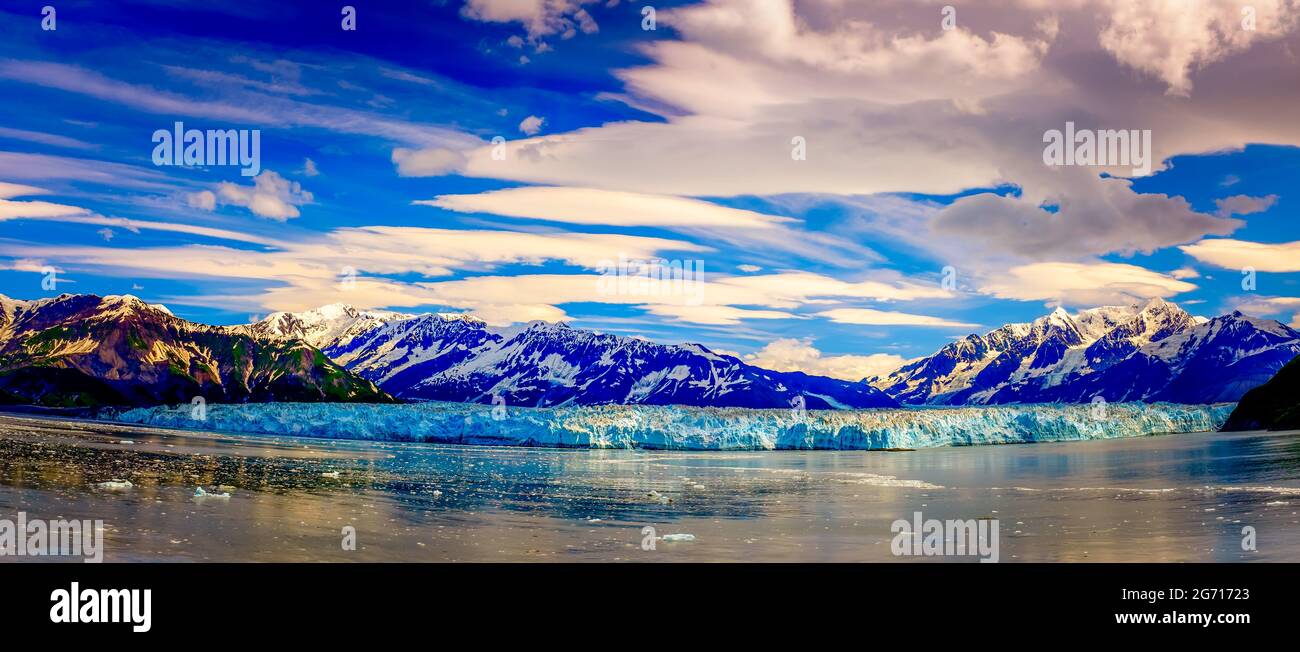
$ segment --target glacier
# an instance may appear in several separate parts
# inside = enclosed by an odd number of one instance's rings
[[[208,404],[203,420],[193,418],[190,405],[104,410],[97,418],[153,426],[268,435],[480,445],[713,451],[760,450],[871,450],[1104,439],[1217,430],[1231,414],[1234,404],[1192,405],[1157,403],[1113,403],[1105,405],[1046,404],[846,410],[753,409],[675,406],[611,405],[527,408],[444,402],[424,402],[393,405],[322,403]]]

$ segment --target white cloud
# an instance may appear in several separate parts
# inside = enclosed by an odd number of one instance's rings
[[[1239,220],[1221,218],[1193,211],[1183,198],[1156,194],[1138,194],[1131,191],[1129,180],[1074,175],[1072,182],[1063,173],[1057,181],[1063,189],[1068,188],[1068,198],[1056,213],[1046,210],[1033,199],[1006,197],[985,193],[961,198],[939,211],[931,223],[931,233],[955,240],[963,247],[984,252],[1001,252],[1033,260],[1053,260],[1118,252],[1123,254],[1148,253],[1161,248],[1195,241],[1205,234],[1227,235],[1241,225]]]
[[[1195,289],[1196,285],[1134,265],[1102,262],[1085,263],[1063,262],[1043,262],[1019,266],[985,279],[980,283],[980,290],[1000,298],[1022,300],[1040,300],[1050,303],[1092,307],[1093,306],[1137,303],[1153,297],[1168,297]]]
[[[563,38],[572,38],[578,31],[589,34],[599,31],[595,21],[583,7],[584,4],[592,4],[597,0],[467,0],[461,12],[464,17],[482,22],[517,23],[524,27],[530,42],[535,42],[543,37],[557,35]]]
[[[663,195],[652,195],[570,187],[523,187],[466,195],[443,195],[431,200],[421,200],[413,203],[468,213],[488,213],[511,217],[528,218],[588,225],[649,226],[703,226],[758,229],[772,228],[779,224],[795,221],[787,218],[727,207],[699,200]]]
[[[965,323],[931,316],[861,308],[840,308],[816,313],[819,315],[838,323],[880,326],[909,326],[959,328],[975,328],[977,324]]]
[[[487,146],[465,151],[463,174],[547,185],[571,185],[630,192],[714,197],[787,193],[824,193],[845,196],[900,192],[944,195],[1007,184],[1019,186],[1019,197],[962,197],[938,217],[930,238],[945,259],[955,250],[977,272],[1033,261],[1086,260],[1110,253],[1148,252],[1234,231],[1242,221],[1195,211],[1181,197],[1136,193],[1127,181],[1098,177],[1099,172],[1129,175],[1128,168],[1049,168],[1042,164],[1042,133],[1074,119],[1084,128],[1153,129],[1153,171],[1174,155],[1227,150],[1253,142],[1300,144],[1300,127],[1272,108],[1300,103],[1300,89],[1291,80],[1298,40],[1285,2],[1259,7],[1260,30],[1244,37],[1218,32],[1240,24],[1239,3],[1198,0],[1188,9],[1180,2],[1126,3],[1098,0],[1052,3],[1023,0],[994,5],[947,33],[913,19],[909,1],[873,3],[713,0],[659,12],[673,31],[643,45],[651,64],[621,71],[627,103],[659,112],[664,121],[626,121],[513,141],[504,160],[493,159]],[[805,138],[807,160],[791,160],[791,139]],[[1198,92],[1172,97],[1166,89],[1187,90],[1194,80]],[[969,260],[973,256],[1004,255],[1006,260]],[[1134,66],[1153,75],[1134,75]]]
[[[392,119],[384,115],[341,107],[290,100],[271,94],[245,92],[236,94],[241,99],[229,101],[197,100],[151,87],[123,82],[84,68],[65,64],[0,58],[0,78],[76,93],[151,113],[169,116],[169,121],[175,116],[200,117],[270,127],[312,127],[344,133],[373,136],[424,147],[471,147],[481,142],[475,137],[446,128]]]
[[[1170,276],[1176,279],[1181,280],[1195,279],[1200,277],[1200,273],[1196,270],[1190,267],[1183,267],[1169,272]]]
[[[197,191],[198,192],[187,193],[186,198],[187,205],[193,208],[209,211],[215,210],[216,206],[216,195],[211,191],[207,190]]]
[[[1276,38],[1294,28],[1300,5],[1292,0],[1253,0],[1246,4],[1233,0],[1149,0],[1142,2],[1130,2],[1126,0],[1108,0],[1102,4],[1109,10],[1108,22],[1100,33],[1100,44],[1121,62],[1138,70],[1151,74],[1167,84],[1169,93],[1186,96],[1192,92],[1192,73],[1238,52],[1261,40]],[[1255,13],[1253,29],[1245,29],[1245,6]]]
[[[764,304],[776,307],[790,307],[820,299],[857,299],[877,301],[905,301],[923,299],[951,298],[955,294],[941,288],[936,284],[925,284],[904,280],[896,274],[880,274],[878,279],[870,279],[854,282],[809,272],[788,271],[778,273],[724,278],[716,281],[725,292],[734,293],[742,290],[767,296],[773,303]]]
[[[799,318],[798,315],[783,311],[750,309],[724,305],[686,305],[659,304],[646,306],[646,310],[651,314],[691,323],[709,325],[736,325],[747,319],[776,319]]]
[[[1249,268],[1266,272],[1293,272],[1300,271],[1300,241],[1277,243],[1262,243],[1230,239],[1207,239],[1190,245],[1179,247],[1182,251],[1202,262],[1228,269],[1244,269]]]
[[[1300,328],[1300,297],[1250,297],[1241,301],[1236,305],[1236,309],[1246,314],[1257,316],[1264,316],[1271,317],[1288,312],[1292,313],[1292,318],[1289,324],[1292,328]]]
[[[78,149],[98,149],[99,145],[60,135],[4,127],[0,127],[0,138],[9,138],[59,147]]]
[[[255,215],[278,221],[284,221],[301,215],[297,207],[312,202],[313,194],[303,189],[300,183],[286,179],[273,171],[267,170],[255,176],[253,187],[241,186],[228,182],[223,182],[218,185],[218,195],[223,202],[248,208]]]
[[[43,261],[38,259],[14,259],[9,261],[0,261],[0,270],[4,270],[35,273],[45,273],[50,266]],[[60,275],[59,283],[69,282],[62,277],[65,271],[62,268],[54,267],[55,271]]]
[[[760,266],[749,264],[741,264],[736,266],[740,271],[748,273],[753,273],[761,271],[763,268]]]
[[[0,152],[0,177],[9,180],[41,180],[66,179],[106,185],[113,187],[147,190],[170,191],[174,189],[171,181],[156,169],[92,159],[83,159],[51,155],[17,152]]]
[[[695,114],[735,118],[753,115],[763,107],[821,100],[849,98],[900,105],[925,100],[963,98],[968,106],[1021,85],[1035,72],[1055,33],[1047,26],[1026,37],[994,32],[986,39],[966,29],[909,31],[891,29],[855,15],[852,5],[823,6],[836,15],[815,25],[806,15],[818,9],[807,3],[800,7],[789,1],[717,0],[660,12],[661,20],[683,35],[681,40],[656,39],[644,47],[657,64],[619,72],[631,90]],[[704,70],[713,70],[713,76],[699,76]]]
[[[445,195],[429,200],[418,200],[413,203],[467,213],[481,213],[586,225],[637,226],[657,226],[688,234],[702,242],[723,241],[748,251],[777,251],[844,267],[860,267],[863,263],[878,260],[879,256],[852,239],[828,232],[813,232],[797,228],[802,221],[791,218],[724,206],[702,200],[673,196],[572,187],[530,186],[466,195]]]
[[[645,302],[640,296],[602,296],[596,274],[572,274],[477,277],[451,282],[399,282],[373,275],[410,274],[430,278],[449,275],[455,270],[483,271],[504,264],[540,264],[551,260],[592,269],[617,251],[642,259],[661,257],[665,251],[704,251],[705,247],[677,240],[609,234],[524,233],[520,232],[377,226],[339,229],[314,239],[277,243],[274,251],[201,245],[123,249],[83,246],[42,246],[0,242],[0,256],[52,260],[95,269],[100,273],[131,276],[152,275],[165,278],[222,278],[275,284],[259,295],[212,299],[239,309],[300,310],[343,300],[364,307],[446,304],[505,314],[510,306],[524,306],[517,315],[562,313],[552,304],[579,301],[599,301],[630,304]],[[339,277],[348,267],[357,270],[356,287],[340,287]],[[675,296],[661,300],[684,303],[689,297]]]
[[[82,215],[90,213],[86,209],[78,207],[42,201],[15,201],[10,198],[41,194],[47,194],[47,190],[25,185],[0,182],[0,221],[16,219],[37,218],[54,218],[77,215]]]
[[[533,115],[529,115],[521,121],[518,127],[520,132],[530,136],[535,135],[540,132],[541,128],[545,121],[544,119]]]
[[[305,158],[303,168],[301,173],[309,177],[314,177],[319,175],[320,173],[316,163],[310,158]]]
[[[1256,197],[1245,195],[1237,195],[1214,200],[1220,216],[1241,215],[1246,215],[1266,211],[1277,202],[1278,196],[1272,194],[1262,197]]]
[[[813,346],[812,341],[789,338],[772,341],[755,353],[743,357],[747,363],[776,371],[800,371],[810,374],[855,381],[892,372],[908,361],[900,356],[889,354],[851,355],[827,355]]]
[[[143,230],[149,230],[196,235],[204,237],[260,244],[271,244],[271,241],[257,236],[224,229],[177,223],[145,221],[97,215],[86,209],[79,207],[40,201],[14,201],[9,198],[46,193],[44,189],[23,185],[0,182],[0,221],[12,219],[32,219],[122,228],[135,234]],[[110,229],[99,229],[101,235]]]
[[[440,303],[474,311],[486,306],[522,305],[560,305],[574,303],[599,303],[641,306],[650,314],[690,323],[713,325],[734,325],[750,319],[794,319],[807,317],[790,311],[804,306],[834,304],[840,298],[887,297],[905,299],[923,290],[912,285],[875,281],[853,283],[808,273],[781,273],[756,276],[718,278],[692,285],[689,291],[677,292],[671,283],[646,287],[644,292],[609,293],[601,291],[602,276],[581,274],[544,274],[509,276],[482,276],[458,280],[426,283],[420,287],[437,296]]]
[[[747,320],[808,318],[795,310],[808,306],[827,308],[855,300],[894,301],[951,296],[941,288],[882,273],[854,282],[802,271],[691,279],[690,287],[667,281],[654,287],[625,289],[609,285],[609,276],[592,273],[520,274],[508,276],[474,276],[453,280],[435,280],[459,270],[478,274],[504,264],[526,265],[558,261],[596,271],[620,254],[636,261],[669,257],[673,251],[696,255],[709,249],[687,241],[614,234],[539,233],[505,231],[375,226],[339,229],[312,239],[288,242],[261,241],[269,250],[197,245],[132,249],[62,246],[40,246],[0,242],[1,256],[58,261],[104,274],[174,278],[218,278],[268,283],[260,292],[231,296],[212,293],[191,299],[172,297],[172,302],[195,301],[234,309],[298,310],[339,301],[366,307],[441,305],[469,311],[495,323],[562,317],[565,304],[600,303],[639,307],[649,314],[682,322],[711,325],[734,325]],[[88,218],[127,228],[174,228],[170,225]],[[343,269],[357,270],[356,285],[344,289],[338,282]],[[393,280],[390,275],[415,275],[416,279]],[[222,237],[216,229],[207,229],[211,237]]]
[[[398,175],[403,176],[435,176],[458,171],[464,164],[466,159],[462,153],[452,149],[439,147],[422,149],[399,148],[394,149],[392,153],[392,162],[397,165]]]
[[[0,182],[0,199],[10,199],[16,197],[27,196],[39,194],[48,194],[47,190],[27,185],[4,182]]]
[[[1271,315],[1286,311],[1300,309],[1300,297],[1249,297],[1237,304],[1237,309],[1252,315]]]

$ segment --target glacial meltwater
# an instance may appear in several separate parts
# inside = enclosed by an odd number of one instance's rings
[[[0,519],[103,519],[106,561],[975,561],[975,557],[895,556],[892,546],[896,521],[966,519],[998,523],[999,561],[1300,561],[1300,436],[1296,433],[1194,433],[1026,444],[879,450],[673,451],[466,445],[224,432],[0,414]]]

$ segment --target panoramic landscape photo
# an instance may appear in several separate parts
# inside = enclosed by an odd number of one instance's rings
[[[1300,8],[1295,1],[1217,2],[818,0],[455,0],[344,5],[130,0],[0,9],[0,481],[0,561],[177,562],[1292,562],[1300,560],[1300,200]]]

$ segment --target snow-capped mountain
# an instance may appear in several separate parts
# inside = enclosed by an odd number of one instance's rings
[[[362,312],[345,306],[272,317],[280,324],[311,323],[311,334],[338,333],[331,341],[320,341],[324,353],[400,399],[491,403],[497,401],[519,406],[634,404],[770,408],[787,408],[800,405],[810,409],[887,407],[898,403],[864,382],[851,382],[792,372],[768,371],[693,344],[673,345],[576,329],[562,323],[535,322],[514,329],[494,329],[474,317],[450,314],[431,314],[402,318],[385,315],[371,319]],[[261,322],[248,327],[258,332],[273,332],[274,325]],[[299,337],[299,330],[285,329],[286,336]],[[326,313],[333,317],[315,320]]]
[[[1086,402],[1100,396],[1108,401],[1160,401],[1199,403],[1237,400],[1248,390],[1266,381],[1285,363],[1300,354],[1300,333],[1278,322],[1246,316],[1238,312],[1208,320],[1196,318],[1172,303],[1157,298],[1138,306],[1109,306],[1082,311],[1072,315],[1061,308],[1028,324],[1011,324],[982,335],[971,335],[946,346],[934,355],[911,363],[886,376],[869,379],[871,383],[905,404],[984,404],[1050,402]]]
[[[65,295],[32,301],[18,301],[0,295],[0,402],[54,406],[151,405],[162,403],[187,403],[200,396],[211,402],[280,401],[392,401],[370,382],[337,365],[315,348],[296,339],[258,337],[226,328],[193,323],[176,317],[163,307],[147,304],[132,296]]]
[[[325,352],[337,362],[378,383],[391,387],[398,392],[407,393],[414,386],[488,350],[502,340],[502,336],[491,330],[479,319],[466,315],[437,313],[411,317],[382,324],[359,336],[340,338],[326,345]]]
[[[343,343],[392,321],[411,318],[415,315],[380,310],[359,310],[347,304],[337,303],[298,313],[276,312],[250,325],[233,327],[233,329],[253,336],[277,338],[300,339],[317,348],[322,348],[333,343]]]

